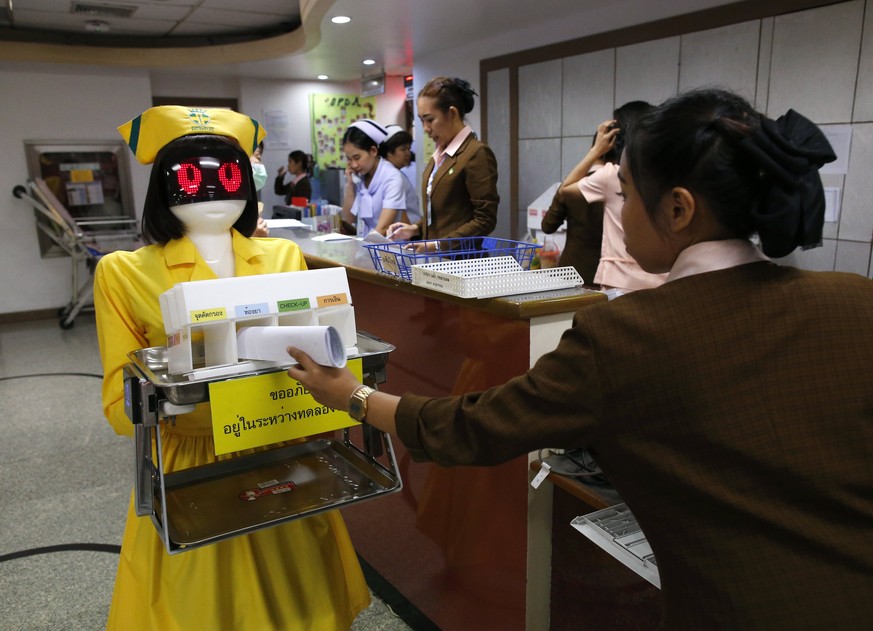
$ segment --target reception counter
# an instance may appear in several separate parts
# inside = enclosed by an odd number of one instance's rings
[[[552,564],[553,485],[545,484],[535,491],[530,488],[532,454],[495,467],[465,467],[445,468],[429,463],[413,463],[401,443],[394,441],[405,489],[399,494],[342,509],[357,551],[366,563],[443,631],[497,629],[511,631],[548,629],[556,602],[549,600],[553,571],[576,571]],[[602,293],[581,288],[486,299],[464,299],[426,289],[376,271],[366,250],[356,241],[323,244],[312,241],[295,230],[272,230],[270,235],[291,238],[300,245],[310,269],[341,265],[347,270],[358,329],[372,333],[397,347],[388,360],[387,380],[380,388],[395,395],[410,392],[434,397],[475,391],[498,385],[526,371],[543,354],[554,348],[577,310],[607,300]],[[571,545],[599,551],[576,532]],[[569,520],[555,527],[571,531]],[[578,514],[600,508],[592,505]]]

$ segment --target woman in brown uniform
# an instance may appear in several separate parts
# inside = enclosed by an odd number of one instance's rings
[[[775,121],[755,112],[744,99],[722,90],[701,90],[674,97],[639,120],[630,134],[619,171],[625,202],[622,217],[628,252],[650,273],[670,273],[666,283],[580,310],[557,346],[525,374],[484,392],[434,399],[412,395],[369,394],[347,371],[322,368],[296,350],[290,351],[301,366],[289,369],[324,405],[348,409],[375,426],[398,434],[413,458],[443,464],[494,464],[542,447],[587,446],[638,520],[656,557],[662,585],[663,628],[673,631],[867,628],[873,618],[873,395],[868,374],[873,358],[873,281],[857,274],[806,271],[772,263],[799,247],[815,247],[822,239],[824,199],[818,168],[836,158],[819,128],[792,110]],[[757,232],[763,252],[748,239]]]
[[[436,143],[436,150],[425,168],[422,178],[422,198],[424,205],[421,220],[414,224],[396,223],[389,227],[389,233],[395,241],[483,236],[491,233],[496,226],[499,197],[497,190],[497,165],[495,155],[489,147],[477,139],[471,127],[466,124],[464,116],[473,110],[475,93],[467,81],[457,78],[437,77],[429,81],[419,93],[417,102],[418,114],[425,132]]]

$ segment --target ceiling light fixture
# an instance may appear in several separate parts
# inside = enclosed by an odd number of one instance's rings
[[[351,18],[347,16],[334,16],[331,20],[333,23],[338,24],[345,24],[350,22]]]
[[[323,81],[329,79],[328,75],[321,74],[317,76],[317,80],[318,79]]]
[[[137,10],[137,6],[113,4],[105,2],[95,3],[78,0],[72,0],[70,8],[70,14],[89,16],[93,19],[112,18],[132,18]]]
[[[361,84],[361,96],[373,96],[385,93],[385,76],[383,68],[381,74],[362,77]]]
[[[365,65],[373,65],[376,63],[375,60],[371,59],[364,59],[362,63]]]
[[[101,20],[89,20],[85,22],[85,30],[91,32],[97,32],[104,33],[110,31],[110,27],[109,23]]]

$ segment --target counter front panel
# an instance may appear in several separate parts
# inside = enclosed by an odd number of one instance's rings
[[[542,628],[542,611],[531,603],[531,575],[527,563],[529,508],[529,461],[525,455],[497,467],[441,467],[428,463],[413,463],[400,441],[395,439],[395,449],[404,485],[402,493],[342,509],[352,540],[362,559],[427,618],[446,631],[480,631],[487,629],[522,631],[525,627]],[[484,299],[467,299],[440,293],[375,271],[367,251],[356,241],[328,247],[311,241],[307,236],[285,231],[303,249],[309,269],[343,265],[347,270],[358,329],[373,334],[396,346],[387,365],[387,380],[379,389],[397,395],[407,392],[430,396],[443,396],[478,391],[502,384],[528,370],[532,359],[554,347],[558,337],[544,334],[552,322],[567,327],[576,310],[607,300],[603,293],[580,288]]]
[[[395,440],[404,488],[403,492],[372,503],[342,510],[356,548],[369,565],[442,629],[458,630],[489,628],[511,631],[524,629],[525,615],[527,458],[521,457],[497,467],[464,467],[446,468],[428,463],[413,463],[400,442]],[[498,385],[528,369],[529,323],[350,278],[358,327],[397,346],[388,363],[387,381],[380,389],[397,395],[408,391],[436,397],[474,391]]]

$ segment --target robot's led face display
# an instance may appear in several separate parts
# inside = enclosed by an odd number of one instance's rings
[[[173,157],[164,162],[164,179],[167,189],[169,205],[174,206],[198,202],[233,199],[240,200],[247,200],[251,193],[251,166],[248,160],[229,148],[218,147],[209,151],[209,155],[186,155],[182,157]]]

